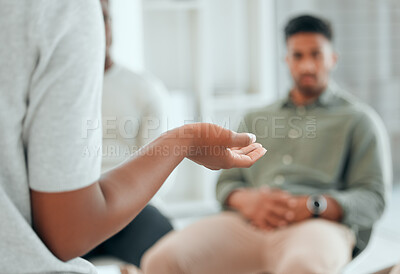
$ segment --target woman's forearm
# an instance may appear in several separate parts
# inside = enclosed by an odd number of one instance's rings
[[[51,251],[60,259],[65,261],[83,255],[102,242],[119,231],[131,221],[142,209],[161,186],[172,171],[186,156],[197,163],[213,169],[239,167],[248,167],[264,155],[266,150],[259,144],[254,143],[254,136],[236,133],[211,124],[191,124],[169,131],[141,149],[122,165],[102,175],[98,182],[94,183],[87,187],[73,191],[54,193],[47,193],[31,190],[31,198],[33,225],[34,229]],[[229,147],[244,147],[238,150],[230,150]]]
[[[99,181],[85,188],[73,191],[58,193],[47,193],[31,191],[34,228],[51,251],[60,259],[66,261],[75,257],[81,256],[109,237],[116,233],[129,223],[142,209],[157,191],[168,176],[173,170],[184,158],[185,147],[189,146],[187,141],[171,137],[170,132],[163,135],[143,148],[122,165],[102,175]]]

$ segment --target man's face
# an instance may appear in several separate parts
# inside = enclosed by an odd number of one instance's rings
[[[312,96],[319,95],[326,87],[328,83],[330,73],[336,64],[337,56],[333,51],[330,41],[324,36],[320,34],[304,32],[305,33],[299,33],[289,37],[287,41],[287,51],[286,61],[294,81],[295,86],[304,96]]]

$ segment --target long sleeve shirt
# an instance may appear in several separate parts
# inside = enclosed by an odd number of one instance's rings
[[[246,169],[236,169],[223,171],[217,184],[217,199],[224,205],[227,196],[234,190],[240,188],[257,188],[263,186],[282,189],[296,195],[326,194],[335,199],[343,209],[343,223],[351,228],[357,236],[355,255],[363,250],[367,245],[373,225],[383,213],[392,179],[391,158],[387,133],[378,115],[369,107],[332,84],[320,96],[314,103],[304,106],[296,106],[289,96],[266,107],[247,114],[240,124],[239,130],[254,133],[257,137],[257,142],[261,143],[269,152],[251,167]]]

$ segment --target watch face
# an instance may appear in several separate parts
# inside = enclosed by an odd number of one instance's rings
[[[307,201],[307,207],[310,212],[315,216],[313,217],[317,217],[325,211],[327,207],[327,202],[325,198],[321,195],[316,195],[314,196],[310,196]]]

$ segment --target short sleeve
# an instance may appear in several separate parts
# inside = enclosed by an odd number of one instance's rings
[[[24,126],[23,138],[26,155],[29,178],[29,187],[37,191],[50,192],[58,192],[74,190],[90,185],[100,177],[101,151],[101,94],[104,64],[105,45],[104,30],[99,0],[58,0],[56,1],[45,1],[39,6],[43,9],[35,12],[36,17],[32,21],[34,31],[31,35],[32,42],[37,58],[37,64],[32,74],[30,87],[27,100],[28,104]]]

